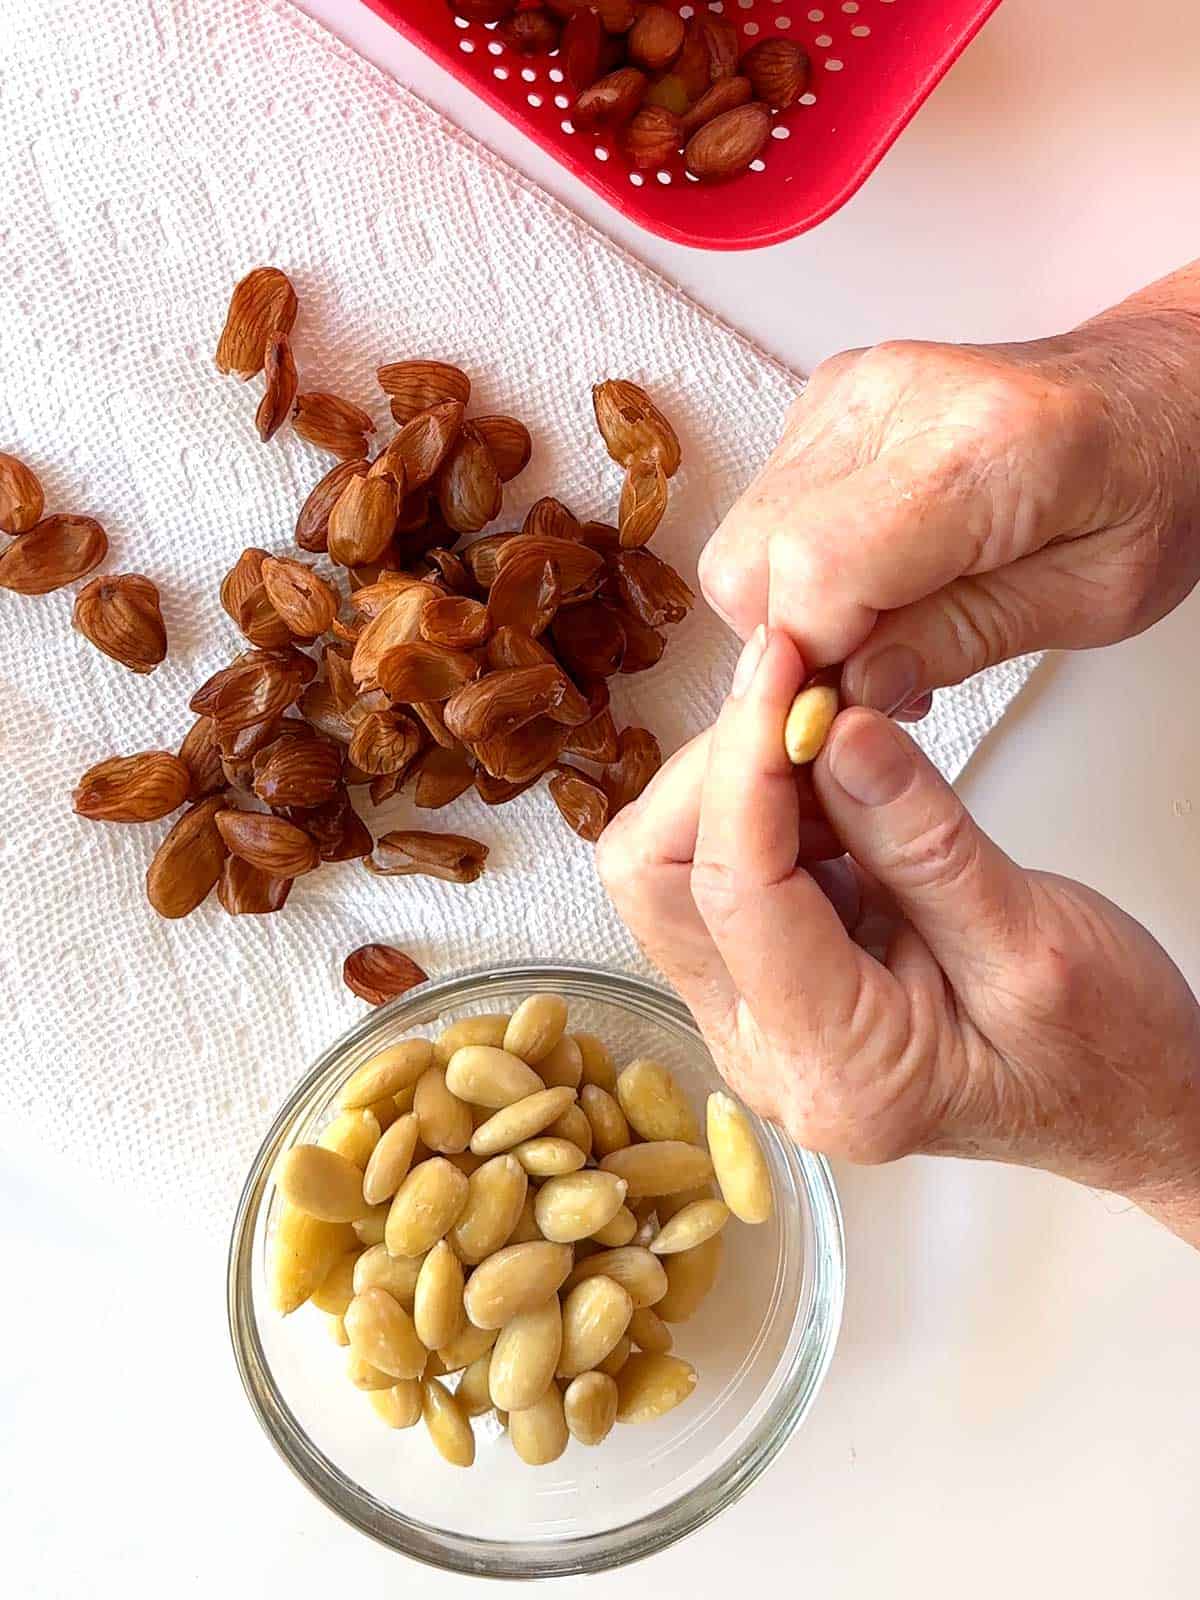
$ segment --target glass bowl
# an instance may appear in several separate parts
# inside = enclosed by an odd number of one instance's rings
[[[619,1065],[637,1055],[651,1055],[669,1066],[702,1118],[705,1095],[720,1082],[696,1027],[679,999],[637,978],[585,966],[534,963],[431,981],[365,1018],[323,1053],[281,1110],[251,1166],[234,1223],[228,1274],[228,1308],[236,1359],[251,1405],[279,1453],[310,1489],[348,1522],[397,1551],[445,1569],[498,1578],[551,1577],[610,1569],[660,1550],[703,1524],[738,1498],[771,1462],[810,1408],[832,1358],[843,1304],[844,1258],[840,1210],[827,1162],[794,1146],[766,1123],[756,1125],[772,1172],[776,1215],[758,1228],[730,1221],[720,1276],[693,1319],[673,1328],[676,1351],[695,1365],[700,1381],[684,1406],[653,1423],[619,1426],[593,1450],[572,1441],[557,1463],[534,1469],[518,1460],[493,1413],[476,1421],[476,1465],[466,1472],[442,1461],[422,1427],[399,1431],[385,1427],[343,1375],[344,1359],[320,1317],[307,1307],[284,1319],[270,1305],[264,1268],[276,1201],[270,1177],[280,1153],[295,1143],[313,1140],[331,1116],[340,1086],[356,1067],[386,1045],[414,1031],[432,1033],[460,1015],[511,1009],[528,993],[554,991],[569,1000],[571,1028],[601,1034]]]

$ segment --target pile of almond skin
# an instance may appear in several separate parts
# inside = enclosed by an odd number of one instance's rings
[[[293,538],[303,555],[245,549],[221,582],[221,603],[246,646],[191,695],[194,722],[178,749],[113,756],[84,773],[73,795],[77,814],[104,822],[153,822],[183,808],[148,869],[147,897],[164,918],[187,916],[215,889],[222,908],[234,915],[278,912],[296,878],[331,862],[359,859],[378,876],[425,873],[457,883],[474,882],[486,868],[487,844],[449,831],[401,830],[374,839],[355,806],[354,791],[367,790],[376,805],[405,788],[419,809],[440,810],[471,788],[490,806],[508,802],[542,779],[570,827],[593,842],[613,814],[638,796],[662,762],[658,742],[644,727],[618,728],[609,705],[609,678],[652,668],[695,598],[681,576],[645,548],[663,515],[681,451],[672,425],[637,385],[615,379],[594,387],[595,418],[610,455],[626,469],[616,525],[580,521],[556,498],[538,500],[520,528],[476,537],[501,514],[505,483],[524,469],[533,448],[529,432],[512,417],[469,415],[471,380],[457,368],[435,360],[401,361],[378,369],[397,430],[380,444],[368,413],[334,393],[302,391],[290,339],[299,304],[284,272],[261,266],[235,288],[216,358],[221,373],[265,380],[256,425],[265,442],[290,418],[294,432],[338,459],[301,506]],[[32,578],[58,553],[54,576],[69,582],[103,557],[105,545],[78,519],[39,519],[41,491],[17,461],[0,459],[0,524],[18,536],[0,558],[0,585],[45,589]],[[150,672],[167,651],[153,583],[134,574],[95,581],[81,594],[75,622],[98,647],[136,672]],[[370,971],[356,993],[380,987]]]
[[[496,35],[516,54],[528,57],[553,54],[575,99],[570,113],[575,127],[615,138],[633,169],[647,170],[669,166],[681,151],[688,174],[702,181],[720,181],[742,173],[761,152],[772,132],[772,114],[791,107],[810,89],[811,59],[796,42],[781,38],[764,38],[742,52],[736,25],[703,9],[686,18],[670,6],[637,0],[447,0],[451,10],[463,19],[496,27]]]

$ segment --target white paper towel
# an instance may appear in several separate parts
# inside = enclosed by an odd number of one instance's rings
[[[168,661],[149,679],[128,674],[70,630],[71,591],[34,599],[1,593],[0,984],[5,1021],[0,1077],[7,1106],[43,1141],[82,1158],[90,1172],[222,1229],[250,1154],[283,1094],[317,1052],[363,1010],[339,979],[344,954],[368,939],[396,941],[435,973],[522,956],[584,958],[636,970],[643,963],[595,880],[591,849],[568,833],[544,793],[494,813],[465,798],[446,819],[492,844],[491,871],[469,889],[423,879],[377,880],[350,863],[299,882],[281,916],[230,920],[213,901],[183,923],[161,923],[144,900],[143,872],[167,825],[105,828],[73,817],[69,792],[82,770],[108,754],[176,745],[189,724],[188,693],[241,644],[217,603],[217,580],[247,544],[287,550],[297,505],[330,461],[285,432],[264,448],[252,428],[258,388],[218,378],[211,358],[232,283],[254,264],[273,261],[292,274],[302,305],[295,341],[304,388],[332,388],[387,419],[371,378],[377,362],[421,354],[455,360],[475,375],[477,405],[519,414],[535,433],[534,462],[507,494],[504,521],[515,526],[533,498],[555,491],[582,515],[612,517],[620,484],[590,420],[590,383],[609,374],[644,380],[678,424],[686,459],[657,548],[693,578],[697,550],[770,447],[799,381],[582,224],[281,0],[160,0],[95,8],[86,0],[23,0],[0,10],[0,445],[30,461],[45,482],[49,507],[95,514],[110,533],[109,572],[143,571],[160,585],[171,644]],[[661,668],[615,686],[620,718],[652,725],[668,752],[712,718],[734,656],[726,630],[702,608],[675,634]],[[1024,661],[944,697],[917,737],[954,776],[1032,670]],[[384,809],[387,826],[409,825],[403,799]]]

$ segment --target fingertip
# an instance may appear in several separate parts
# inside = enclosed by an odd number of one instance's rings
[[[851,707],[842,712],[835,721],[826,745],[818,761],[817,783],[831,782],[835,790],[857,804],[870,807],[885,806],[900,798],[915,779],[918,769],[916,748],[905,734],[882,714],[862,707]]]

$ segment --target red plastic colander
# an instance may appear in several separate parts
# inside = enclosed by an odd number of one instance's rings
[[[769,245],[799,234],[831,215],[857,190],[943,75],[1000,2],[992,0],[709,0],[706,9],[734,21],[747,46],[772,35],[798,40],[811,56],[814,72],[811,92],[789,110],[776,116],[772,139],[748,172],[724,184],[702,185],[685,172],[681,158],[657,172],[633,173],[606,137],[573,128],[570,97],[554,55],[529,59],[509,52],[490,26],[456,18],[444,0],[366,0],[373,9],[464,82],[627,217],[663,237],[705,249],[743,249]],[[676,6],[683,18],[705,8],[705,0]]]

